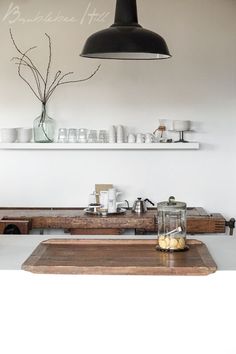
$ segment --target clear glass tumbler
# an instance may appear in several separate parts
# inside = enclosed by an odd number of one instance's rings
[[[58,131],[58,143],[67,143],[68,141],[68,133],[66,128],[60,128]]]
[[[83,129],[85,128],[82,129],[78,129],[77,134],[77,139],[78,143],[87,143],[87,129]]]
[[[108,141],[108,135],[106,130],[101,130],[99,131],[98,142],[101,143],[107,143]]]
[[[90,130],[88,136],[88,143],[95,143],[99,142],[97,140],[97,131],[95,130]]]
[[[77,143],[77,130],[75,129],[69,129],[68,142],[71,143]]]

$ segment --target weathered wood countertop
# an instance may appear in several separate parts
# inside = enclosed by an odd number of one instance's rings
[[[157,241],[147,240],[77,240],[73,239],[69,240],[54,239],[45,241],[40,244],[23,264],[21,269],[35,273],[50,274],[96,274],[119,275],[207,275],[215,272],[217,267],[208,250],[205,244],[200,241],[194,240],[188,240],[189,249],[187,252],[163,253],[156,250]]]
[[[139,215],[131,212],[131,210],[127,210],[126,214],[105,217],[90,215],[86,214],[83,208],[0,208],[0,224],[7,220],[17,221],[28,220],[32,229],[52,228],[57,229],[139,229],[151,232],[155,232],[157,227],[156,216],[156,208],[149,209],[147,213]],[[225,233],[225,220],[221,214],[208,214],[203,208],[198,207],[188,208],[187,215],[187,233]]]
[[[52,209],[0,209],[0,219],[24,220],[22,219],[31,220],[32,224],[32,228],[63,228],[67,229],[76,228],[122,228],[133,229],[142,227],[148,230],[155,230],[155,211],[150,211],[141,215],[135,214],[128,210],[125,214],[115,215],[104,217],[86,214],[83,209],[60,209],[54,208]]]

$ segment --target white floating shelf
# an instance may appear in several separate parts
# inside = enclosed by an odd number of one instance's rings
[[[128,143],[118,144],[102,144],[96,143],[92,144],[68,143],[62,144],[64,143],[0,143],[0,149],[3,150],[197,150],[200,148],[200,144],[197,142],[193,142],[191,143],[163,143],[141,144],[132,144]]]

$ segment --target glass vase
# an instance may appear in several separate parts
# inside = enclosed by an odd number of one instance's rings
[[[49,117],[47,114],[46,106],[44,104],[42,107],[42,112],[34,121],[33,127],[34,131],[34,139],[35,143],[53,143],[54,141],[56,125],[55,120]]]

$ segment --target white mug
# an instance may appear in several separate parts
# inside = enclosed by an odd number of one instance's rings
[[[144,135],[140,133],[138,135],[137,133],[136,143],[144,143]]]
[[[124,127],[121,125],[120,124],[117,128],[117,143],[124,143]]]
[[[16,141],[17,137],[17,129],[15,128],[2,128],[1,131],[1,142],[4,143],[12,143]]]
[[[115,126],[110,126],[108,136],[109,143],[116,143],[116,130]]]
[[[128,143],[135,143],[136,142],[136,138],[134,134],[129,134],[128,137]]]
[[[32,138],[32,128],[18,128],[17,131],[17,141],[20,143],[27,143],[31,142]]]

